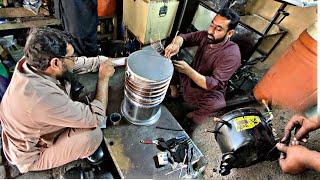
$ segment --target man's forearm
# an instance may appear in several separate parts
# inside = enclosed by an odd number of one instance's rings
[[[108,58],[113,62],[114,66],[115,67],[124,66],[126,62],[126,58],[128,57],[121,57],[119,58]]]
[[[80,56],[82,57],[77,57],[76,60],[74,70],[74,72],[78,74],[82,74],[90,72],[96,72],[98,69],[99,65],[101,61],[100,56],[94,57],[90,57]]]
[[[206,80],[205,76],[202,75],[193,69],[190,69],[190,72],[187,74],[189,77],[191,79],[199,86],[204,89],[207,90],[207,87]]]
[[[320,172],[320,152],[314,151],[312,150],[311,149],[305,157],[306,159],[306,164],[308,169],[312,169],[316,171]]]
[[[96,96],[95,99],[99,100],[103,105],[105,108],[106,109],[107,109],[108,97],[108,86],[109,78],[107,79],[100,79],[99,77],[97,84]]]

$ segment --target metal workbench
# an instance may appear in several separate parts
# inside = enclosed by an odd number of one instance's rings
[[[180,171],[177,171],[169,176],[164,175],[172,170],[170,164],[160,168],[156,168],[155,163],[153,158],[157,153],[162,151],[157,149],[156,145],[152,144],[141,144],[139,140],[149,139],[163,138],[167,140],[183,134],[189,136],[183,131],[174,131],[155,128],[158,126],[176,129],[183,129],[165,106],[161,106],[161,116],[158,122],[150,126],[137,126],[130,123],[123,118],[119,125],[113,126],[109,125],[103,131],[106,144],[111,157],[121,178],[150,178],[157,179],[178,178]],[[115,74],[112,78],[109,85],[109,101],[108,114],[115,112],[119,112],[120,106],[123,96],[124,68],[117,68]],[[192,142],[194,146],[194,155],[192,159],[193,163],[196,163],[203,155],[196,145]],[[182,176],[184,175],[185,171],[184,169]]]

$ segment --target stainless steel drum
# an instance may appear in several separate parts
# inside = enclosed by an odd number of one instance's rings
[[[135,52],[128,57],[128,61],[125,74],[125,84],[124,93],[125,95],[121,105],[121,112],[124,117],[130,122],[137,125],[151,125],[155,123],[159,120],[161,112],[160,104],[164,98],[173,74],[174,69],[171,61],[158,54],[154,51],[148,50],[141,50]]]

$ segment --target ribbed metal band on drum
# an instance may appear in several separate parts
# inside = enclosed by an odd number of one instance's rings
[[[141,50],[143,51],[138,51],[130,55],[128,59],[128,63],[125,74],[125,81],[124,92],[125,96],[123,101],[121,105],[121,112],[124,117],[130,122],[137,125],[151,125],[158,121],[160,117],[161,111],[160,104],[165,97],[167,89],[168,89],[173,72],[173,67],[170,61],[159,55],[149,51]],[[140,70],[151,71],[149,72],[133,72],[138,70],[137,68],[133,68],[129,66],[135,66],[144,65],[148,62],[149,68],[147,69],[140,68]],[[170,72],[161,71],[165,72],[161,74],[160,70],[158,71],[152,72],[152,68],[153,69],[161,68],[161,63],[166,65],[162,67],[165,68]],[[156,74],[151,74],[154,73],[160,73],[158,78]],[[154,63],[154,68],[152,63]]]

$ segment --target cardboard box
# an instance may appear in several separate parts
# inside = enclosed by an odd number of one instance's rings
[[[150,43],[150,39],[156,41],[162,39],[167,38],[170,34],[172,27],[176,14],[179,3],[179,1],[175,0],[125,0],[123,3],[123,13],[124,23],[127,28],[134,34],[141,43],[146,44]],[[164,1],[168,1],[165,4]],[[167,6],[166,8],[163,6]]]

